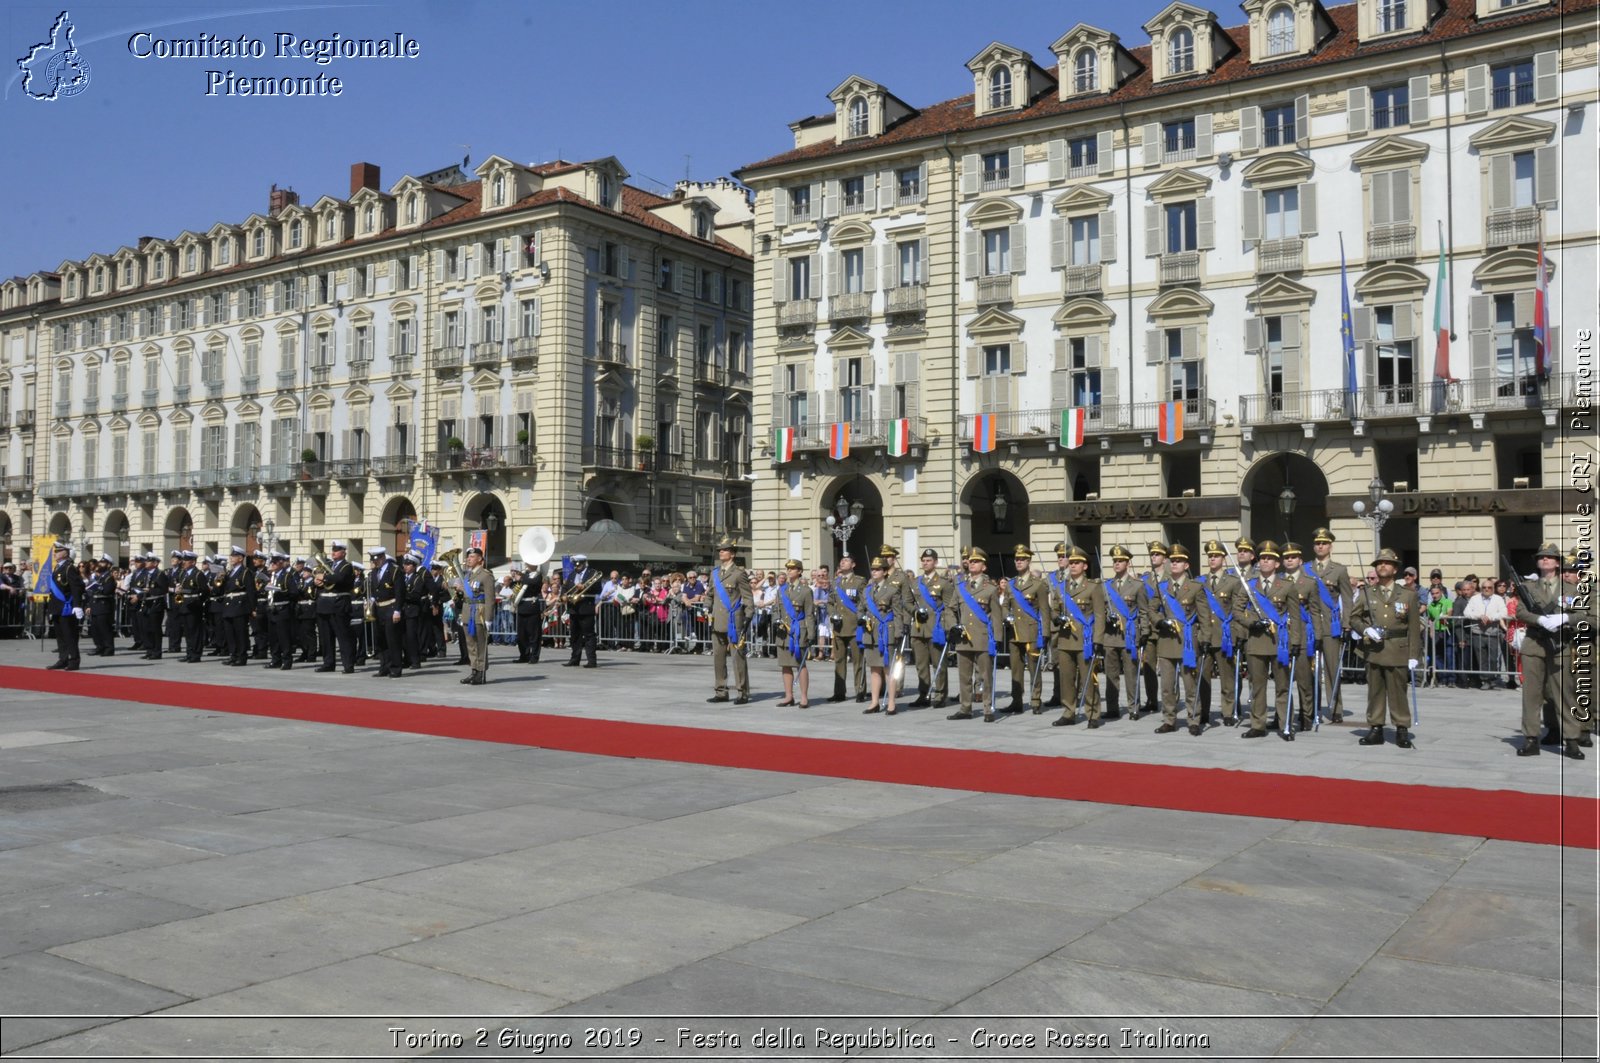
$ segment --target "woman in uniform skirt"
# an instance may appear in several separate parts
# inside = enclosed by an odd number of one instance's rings
[[[790,559],[786,564],[786,578],[774,593],[771,614],[777,656],[781,668],[784,696],[778,706],[797,705],[806,709],[809,704],[809,674],[806,661],[816,640],[817,614],[810,585],[804,577],[804,568],[798,559]]]
[[[870,581],[862,596],[861,621],[856,636],[863,650],[863,662],[868,669],[870,706],[862,712],[870,714],[882,711],[889,715],[896,714],[895,699],[896,689],[890,672],[899,647],[906,620],[894,611],[901,598],[901,590],[886,580],[888,562],[880,557],[872,561]],[[885,705],[880,705],[880,699],[886,692]]]

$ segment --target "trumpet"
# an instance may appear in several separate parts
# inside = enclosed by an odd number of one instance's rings
[[[563,600],[569,603],[574,603],[585,595],[601,578],[601,573],[596,569],[581,583],[563,595]]]

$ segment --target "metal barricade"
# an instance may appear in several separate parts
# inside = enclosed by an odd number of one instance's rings
[[[9,591],[0,592],[0,638],[18,638],[27,633],[27,613],[28,599],[24,593]]]

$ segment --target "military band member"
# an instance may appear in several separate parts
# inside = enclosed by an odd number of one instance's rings
[[[183,625],[181,612],[171,599],[180,575],[184,571],[183,549],[175,549],[170,552],[170,563],[166,571],[168,592],[167,607],[167,615],[165,625],[166,649],[168,653],[175,654],[182,652]]]
[[[863,712],[867,714],[882,712],[892,715],[896,713],[896,686],[892,674],[905,624],[902,601],[906,591],[888,579],[891,561],[888,557],[880,556],[871,562],[871,578],[861,598],[862,609],[861,622],[857,629],[857,637],[862,647],[863,659],[869,671],[870,705]]]
[[[300,588],[293,611],[296,649],[299,663],[309,663],[321,656],[318,644],[318,625],[316,612],[317,590],[313,582],[314,574],[307,559],[303,557],[294,558],[292,570],[298,580]]]
[[[353,634],[349,622],[349,611],[356,580],[356,571],[346,557],[346,544],[335,539],[330,546],[331,559],[327,571],[318,570],[313,577],[316,599],[316,610],[323,663],[318,668],[319,673],[335,671],[335,646],[344,674],[354,672],[355,648]]]
[[[1078,707],[1083,706],[1089,729],[1101,727],[1100,693],[1095,675],[1096,658],[1102,654],[1107,637],[1105,627],[1107,608],[1104,587],[1098,582],[1087,578],[1089,559],[1087,552],[1078,546],[1066,547],[1064,542],[1057,547],[1057,554],[1066,564],[1066,575],[1060,579],[1052,579],[1050,610],[1053,620],[1053,646],[1058,671],[1057,690],[1064,710],[1051,726],[1076,725]]]
[[[372,612],[374,620],[374,652],[379,664],[377,675],[381,677],[401,678],[405,667],[404,630],[405,622],[403,609],[405,603],[404,586],[399,564],[389,557],[385,548],[379,547],[375,551],[374,569],[368,577],[368,592],[372,600]]]
[[[174,593],[174,608],[180,612],[183,629],[185,662],[197,663],[201,662],[204,639],[204,625],[211,585],[209,576],[201,569],[197,554],[191,550],[185,550],[182,557],[183,566]]]
[[[724,537],[718,544],[718,562],[709,575],[712,596],[711,635],[715,693],[706,701],[713,703],[729,702],[728,661],[732,657],[736,694],[732,703],[742,705],[749,701],[748,662],[744,654],[744,644],[754,611],[754,599],[747,575],[734,561],[736,546],[733,539]]]
[[[1168,556],[1168,576],[1158,584],[1158,594],[1152,615],[1157,618],[1152,625],[1156,636],[1155,647],[1163,696],[1162,706],[1163,722],[1154,729],[1158,735],[1178,731],[1177,719],[1180,684],[1187,712],[1188,732],[1198,736],[1203,730],[1199,700],[1199,677],[1200,647],[1211,640],[1210,612],[1203,587],[1188,575],[1189,556],[1183,543],[1174,543]]]
[[[1120,717],[1120,706],[1125,695],[1130,718],[1136,720],[1140,717],[1139,685],[1139,653],[1146,636],[1146,597],[1144,583],[1129,571],[1133,555],[1125,546],[1117,545],[1111,549],[1112,575],[1102,583],[1106,604],[1104,649],[1106,684],[1106,706],[1103,717],[1107,721]]]
[[[1550,740],[1560,739],[1566,755],[1574,759],[1585,759],[1580,744],[1583,726],[1574,712],[1580,708],[1573,657],[1575,640],[1586,611],[1577,607],[1571,584],[1561,582],[1562,556],[1555,543],[1544,543],[1535,554],[1539,578],[1522,582],[1518,615],[1527,625],[1522,645],[1522,722],[1523,740],[1518,756],[1540,755],[1541,719],[1548,705],[1554,709],[1555,718]]]
[[[1251,739],[1266,737],[1268,725],[1266,694],[1269,675],[1274,686],[1274,716],[1287,719],[1291,661],[1290,646],[1298,640],[1301,619],[1292,585],[1277,575],[1281,554],[1275,541],[1263,540],[1256,552],[1259,575],[1245,582],[1246,593],[1240,596],[1234,615],[1236,621],[1246,627],[1248,634],[1244,649],[1252,691],[1251,726],[1241,737]],[[1292,741],[1292,733],[1283,736]]]
[[[1223,724],[1232,727],[1238,723],[1236,704],[1242,660],[1242,648],[1247,632],[1234,618],[1238,598],[1243,592],[1242,582],[1227,567],[1227,550],[1222,542],[1213,539],[1205,544],[1208,572],[1197,580],[1204,590],[1210,617],[1212,637],[1201,646],[1200,693],[1202,704],[1202,724],[1209,722],[1211,706],[1218,702]]]
[[[269,553],[258,549],[254,553],[251,559],[251,568],[255,583],[254,590],[255,608],[250,618],[251,659],[266,660],[268,656],[268,618],[262,605],[268,581],[270,562]]]
[[[586,555],[574,554],[571,559],[575,567],[564,597],[569,619],[571,651],[569,660],[562,666],[575,667],[580,666],[580,656],[586,656],[586,660],[581,662],[585,667],[597,667],[596,651],[597,647],[596,621],[597,601],[602,584],[589,567]]]
[[[1146,612],[1151,618],[1143,633],[1144,642],[1141,647],[1140,660],[1144,691],[1143,711],[1158,712],[1160,700],[1159,672],[1155,647],[1157,634],[1154,628],[1155,617],[1159,615],[1159,586],[1168,576],[1168,547],[1158,539],[1147,544],[1149,559],[1149,570],[1140,577],[1143,585]]]
[[[270,558],[266,589],[258,610],[266,617],[269,648],[269,662],[266,667],[273,669],[290,670],[294,661],[296,646],[296,625],[295,610],[301,594],[300,578],[289,564],[289,554],[274,552]]]
[[[966,558],[967,573],[957,587],[952,636],[958,639],[956,649],[961,708],[946,719],[973,719],[973,704],[980,687],[985,721],[992,722],[997,718],[991,709],[997,657],[1004,641],[1004,628],[997,611],[998,588],[986,575],[987,555],[981,548],[971,547]]]
[[[1415,591],[1395,581],[1401,563],[1392,549],[1382,548],[1373,561],[1379,582],[1364,593],[1351,612],[1351,627],[1361,633],[1366,648],[1368,697],[1367,720],[1369,732],[1358,741],[1362,745],[1383,745],[1386,716],[1396,725],[1395,743],[1401,748],[1412,748],[1409,730],[1412,720],[1408,687],[1421,656],[1421,604]]]
[[[483,563],[483,551],[474,545],[462,554],[463,568],[461,580],[464,611],[461,621],[471,674],[460,682],[464,685],[482,685],[486,684],[487,658],[490,631],[495,603],[495,585],[493,575]]]
[[[1314,559],[1305,570],[1317,583],[1318,594],[1328,618],[1327,633],[1319,639],[1322,661],[1323,705],[1334,723],[1343,721],[1342,689],[1338,679],[1348,632],[1346,625],[1354,589],[1346,566],[1330,559],[1336,537],[1324,526],[1313,531]]]
[[[856,638],[856,631],[860,621],[861,599],[866,583],[865,579],[854,571],[854,560],[846,554],[839,562],[830,601],[835,607],[830,615],[833,642],[834,676],[834,692],[830,702],[846,701],[846,679],[850,669],[854,669],[855,700],[859,703],[866,703],[866,674],[860,647]]]
[[[255,583],[245,551],[238,545],[230,550],[229,562],[224,571],[219,592],[222,598],[220,617],[223,628],[223,644],[226,657],[225,664],[236,666],[247,665],[250,652],[248,626],[250,615],[254,611]]]
[[[781,706],[797,705],[802,708],[809,707],[809,672],[807,664],[811,648],[816,643],[817,625],[815,601],[809,582],[805,578],[804,567],[798,559],[791,559],[786,562],[784,582],[779,586],[773,621],[784,692],[784,697],[777,704]]]
[[[232,656],[227,644],[228,626],[224,618],[224,584],[228,565],[222,555],[210,555],[201,559],[209,582],[206,610],[208,656]]]
[[[1296,712],[1295,729],[1303,732],[1313,729],[1313,714],[1319,711],[1317,696],[1320,670],[1327,668],[1327,661],[1317,659],[1318,650],[1329,630],[1330,614],[1323,604],[1315,580],[1304,571],[1302,547],[1293,542],[1286,542],[1281,549],[1283,570],[1282,575],[1294,588],[1299,604],[1303,641],[1291,645],[1291,654],[1295,661],[1293,668],[1296,691]]]
[[[423,662],[428,629],[437,627],[437,620],[434,614],[436,588],[430,575],[421,565],[420,555],[409,551],[402,557],[402,603],[405,667],[420,668]]]
[[[60,598],[48,601],[48,606],[56,618],[56,636],[57,660],[49,669],[78,670],[81,662],[78,643],[87,600],[85,583],[71,558],[71,547],[65,542],[57,541],[52,550],[52,576]]]
[[[1018,544],[1014,551],[1015,576],[1010,580],[1009,614],[1006,618],[1010,629],[1009,646],[1011,697],[1007,712],[1022,712],[1025,682],[1029,693],[1029,704],[1036,714],[1042,712],[1043,660],[1047,639],[1049,586],[1047,581],[1031,571],[1032,551],[1024,544]]]
[[[910,640],[918,684],[918,695],[911,706],[943,708],[947,700],[950,661],[948,631],[953,624],[951,609],[956,598],[956,586],[939,571],[939,556],[936,550],[927,547],[920,554],[922,571],[912,584],[914,594]]]
[[[371,643],[367,612],[372,607],[368,591],[369,573],[367,567],[358,562],[351,562],[356,575],[348,608],[348,621],[355,652],[355,667],[362,667],[367,664]]]
[[[111,557],[103,553],[97,560],[85,586],[87,604],[86,613],[89,623],[90,636],[94,646],[91,656],[109,656],[114,654],[115,637],[116,583],[112,573]]]
[[[157,660],[162,658],[164,631],[171,591],[169,573],[161,567],[159,554],[149,553],[145,557],[144,580],[140,587],[137,607],[139,620],[144,630],[143,644],[145,649],[144,659]]]
[[[543,575],[538,565],[527,565],[519,577],[519,595],[515,608],[518,652],[517,663],[539,663],[542,645],[543,599]]]

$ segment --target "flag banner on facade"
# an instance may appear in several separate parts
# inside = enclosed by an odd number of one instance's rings
[[[486,553],[487,553],[487,531],[482,529],[470,532],[467,538],[467,548],[471,549],[475,548]]]
[[[1355,346],[1348,279],[1342,233],[1340,237],[1341,261],[1341,313],[1340,340],[1344,363],[1345,389],[1349,399],[1349,412],[1352,417],[1357,416],[1357,380]]]
[[[910,422],[908,417],[890,421],[888,440],[888,454],[892,457],[900,457],[908,453],[910,442]]]
[[[421,559],[419,566],[423,571],[427,571],[437,551],[438,535],[438,528],[423,520],[411,522],[408,538],[408,550],[417,554]]]
[[[1441,220],[1440,225],[1440,251],[1437,270],[1434,327],[1436,338],[1436,352],[1434,370],[1435,379],[1450,382],[1456,380],[1450,373],[1450,335],[1452,327],[1452,309],[1449,288],[1448,263]]]
[[[831,424],[830,432],[829,455],[834,460],[842,460],[850,454],[850,424],[845,422]]]
[[[1552,353],[1549,348],[1548,289],[1541,214],[1538,253],[1536,265],[1537,271],[1532,329],[1535,346],[1535,366],[1537,374],[1542,377],[1549,374],[1552,364]]]
[[[1183,440],[1184,402],[1180,400],[1158,404],[1157,413],[1157,440],[1164,444],[1173,444]]]
[[[1077,449],[1083,445],[1086,416],[1086,409],[1081,407],[1064,410],[1062,415],[1060,444],[1068,449]]]
[[[792,427],[775,429],[774,446],[774,452],[779,463],[786,463],[793,460],[795,451],[796,429]]]
[[[997,416],[990,414],[981,414],[974,417],[973,426],[973,450],[978,453],[987,453],[995,450],[996,440]]]

